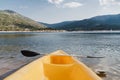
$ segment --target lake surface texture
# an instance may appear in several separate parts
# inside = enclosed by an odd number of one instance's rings
[[[120,33],[89,33],[73,32],[55,33],[49,33],[25,32],[21,33],[19,32],[15,33],[15,32],[6,33],[1,32],[0,35],[0,73],[1,75],[5,73],[6,72],[21,66],[26,63],[38,57],[32,58],[27,58],[21,55],[20,51],[24,49],[30,50],[34,51],[39,52],[42,54],[49,53],[60,49],[65,51],[70,54],[73,54],[85,56],[104,56],[105,58],[98,59],[94,59],[90,58],[91,59],[85,58],[79,58],[79,60],[81,60],[83,62],[93,70],[96,72],[97,71],[105,71],[107,75],[107,77],[102,79],[105,80],[120,80]]]

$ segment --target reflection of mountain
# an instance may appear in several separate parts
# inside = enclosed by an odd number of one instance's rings
[[[110,15],[98,16],[87,19],[76,21],[68,21],[60,23],[54,24],[48,24],[46,25],[47,24],[43,24],[49,27],[55,28],[56,29],[60,29],[72,31],[85,30],[120,30],[120,14],[117,15]]]
[[[0,10],[0,30],[9,31],[13,30],[11,31],[16,31],[23,30],[21,31],[28,30],[36,30],[45,29],[45,26],[42,24],[40,24],[35,21],[21,15],[13,11],[9,10]]]

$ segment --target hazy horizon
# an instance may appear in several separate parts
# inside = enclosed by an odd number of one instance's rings
[[[120,1],[116,0],[28,0],[30,1],[24,0],[11,0],[13,1],[7,0],[1,0],[0,5],[0,10],[4,10],[7,9],[15,11],[19,13],[36,21],[47,23],[57,23],[65,21],[81,20],[83,19],[90,18],[95,16],[106,15],[115,14],[119,14],[120,12],[119,8],[120,6]]]

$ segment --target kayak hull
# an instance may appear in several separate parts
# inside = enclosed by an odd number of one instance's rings
[[[56,51],[40,58],[30,63],[17,71],[11,75],[5,78],[4,80],[103,80],[98,76],[89,68],[84,64],[71,56],[68,55],[68,54],[61,50],[57,50],[59,51]]]

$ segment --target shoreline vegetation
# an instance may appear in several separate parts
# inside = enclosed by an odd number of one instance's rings
[[[1,32],[68,32],[65,30],[37,30],[35,31],[0,31]]]
[[[120,30],[101,30],[89,31],[73,31],[61,30],[38,30],[34,31],[0,31],[1,33],[4,32],[2,33],[7,32],[74,32],[87,33],[120,33]]]

